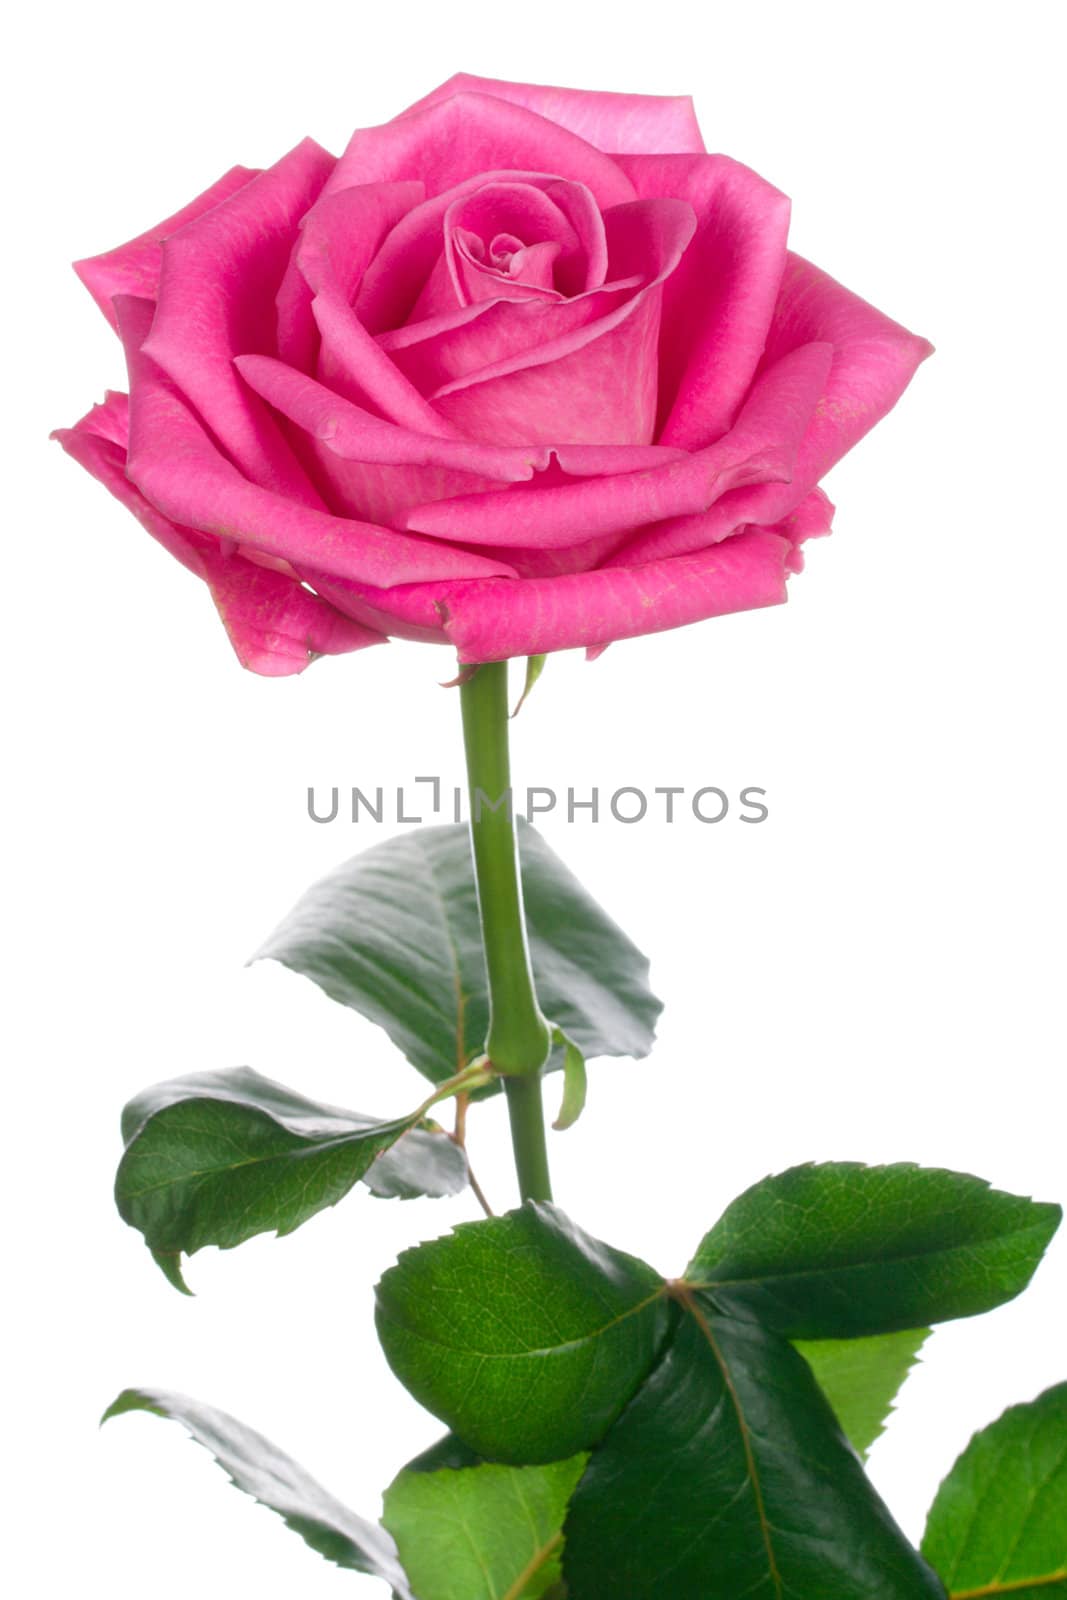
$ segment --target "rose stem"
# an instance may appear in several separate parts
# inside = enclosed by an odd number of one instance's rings
[[[551,1193],[541,1096],[541,1071],[551,1051],[551,1031],[537,1003],[526,937],[514,817],[510,791],[507,661],[483,664],[460,685],[471,816],[471,834],[490,1003],[490,1020],[485,1049],[492,1067],[504,1076],[516,1170],[522,1200],[550,1201]]]

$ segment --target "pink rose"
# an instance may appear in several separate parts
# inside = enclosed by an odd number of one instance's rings
[[[125,344],[131,394],[113,394],[59,438],[211,592],[241,662],[264,675],[296,673],[318,654],[346,652],[394,636],[453,643],[467,662],[588,646],[782,601],[804,539],[828,532],[833,510],[818,481],[894,404],[930,347],[786,249],[789,201],[755,173],[725,156],[706,154],[689,100],[556,89],[459,76],[386,125],[357,131],[339,160],[308,139],[264,172],[234,168],[174,218],[76,269]]]

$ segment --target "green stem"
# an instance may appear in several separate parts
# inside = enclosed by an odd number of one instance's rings
[[[522,1200],[551,1201],[552,1194],[543,1111],[541,1077],[537,1074],[504,1078],[504,1082],[509,1114],[513,1153],[520,1194]]]
[[[527,946],[511,793],[508,736],[507,661],[483,664],[462,682],[460,690],[470,798],[472,843],[490,1001],[489,1029],[485,1049],[493,1069],[504,1076],[516,1168],[522,1199],[551,1200],[539,1076],[551,1050],[551,1030],[538,1005]]]

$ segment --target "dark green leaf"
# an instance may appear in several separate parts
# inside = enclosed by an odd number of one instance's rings
[[[561,1531],[568,1501],[588,1458],[580,1454],[567,1461],[524,1467],[484,1464],[462,1470],[403,1471],[385,1493],[383,1523],[392,1536],[419,1600],[539,1600],[560,1578]]]
[[[405,1252],[383,1278],[376,1293],[379,1336],[393,1370],[414,1396],[485,1458],[522,1465],[561,1460],[589,1447],[605,1432],[650,1368],[671,1316],[662,1281],[651,1268],[588,1237],[553,1206],[527,1205],[502,1217],[461,1225],[449,1236]]]
[[[468,830],[463,825],[414,829],[365,851],[310,888],[254,958],[272,958],[313,980],[331,997],[379,1024],[415,1067],[434,1083],[450,1077],[483,1051],[488,1023],[488,1000]],[[648,961],[591,898],[537,832],[520,820],[518,831],[530,948],[541,1009],[571,1037],[585,1056],[644,1056],[651,1047],[655,1020],[661,1008],[647,986]]]
[[[686,1276],[692,1283],[709,1289],[719,1310],[754,1320],[789,1337],[803,1339],[845,1338],[904,1330],[987,1311],[1014,1297],[1026,1287],[1062,1217],[1060,1207],[996,1191],[975,1177],[907,1164],[879,1167],[844,1163],[801,1166],[756,1184],[732,1204],[702,1242]]]
[[[383,1123],[308,1100],[244,1067],[230,1072],[195,1074],[148,1089],[128,1105],[122,1119],[127,1145],[116,1179],[116,1200],[122,1218],[140,1231],[168,1276],[181,1287],[179,1253],[191,1254],[208,1244],[228,1249],[261,1232],[289,1233],[318,1211],[339,1201],[360,1178],[379,1195],[456,1193],[466,1181],[466,1159],[448,1135],[416,1126],[414,1117]]]
[[[185,1281],[182,1268],[182,1256],[180,1251],[172,1251],[150,1250],[151,1255],[167,1279],[180,1293],[191,1297],[193,1293]]]
[[[698,1307],[686,1309],[664,1357],[593,1456],[573,1498],[565,1527],[564,1571],[570,1600],[740,1600],[741,1595],[778,1600],[943,1600],[942,1586],[911,1548],[876,1495],[802,1358],[784,1341],[750,1324],[719,1317]]]
[[[1067,1596],[1067,1386],[1066,1382],[1046,1391],[1036,1401],[1011,1408],[972,1440],[940,1488],[929,1516],[922,1549],[927,1560],[935,1567],[955,1597],[1011,1596],[1011,1600],[1053,1600]]]
[[[210,1451],[237,1487],[279,1515],[311,1548],[341,1567],[378,1577],[390,1584],[399,1600],[413,1600],[408,1581],[398,1559],[393,1539],[383,1529],[355,1515],[330,1495],[298,1465],[268,1441],[226,1413],[178,1394],[150,1389],[125,1390],[108,1409],[103,1420],[133,1410],[145,1410],[181,1422],[197,1442]]]
[[[797,1348],[807,1361],[853,1447],[863,1456],[881,1435],[895,1399],[915,1362],[930,1330],[920,1329],[864,1338],[797,1343]]]

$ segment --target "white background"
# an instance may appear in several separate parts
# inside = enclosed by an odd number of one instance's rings
[[[392,1380],[373,1340],[371,1285],[402,1247],[476,1213],[471,1200],[387,1206],[358,1193],[290,1238],[195,1258],[192,1301],[175,1296],[110,1205],[120,1103],[148,1080],[245,1061],[310,1093],[373,1112],[405,1109],[421,1083],[378,1034],[291,976],[242,964],[308,882],[388,830],[308,821],[306,785],[399,784],[422,772],[459,781],[458,710],[446,652],[401,644],[317,665],[302,678],[267,682],[239,671],[204,592],[45,437],[123,379],[118,346],[66,263],[112,245],[177,207],[233,162],[268,163],[307,132],[337,151],[354,125],[383,120],[455,70],[607,88],[694,92],[708,144],[746,161],[794,197],[794,246],[939,346],[897,411],[831,478],[838,532],[813,550],[788,606],[615,647],[594,667],[573,653],[554,659],[516,729],[519,780],[558,786],[763,785],[772,811],[763,827],[546,822],[554,845],[650,953],[666,1012],[651,1062],[598,1066],[585,1121],[552,1145],[559,1200],[590,1230],[674,1273],[732,1194],[768,1171],[809,1158],[910,1159],[968,1169],[1024,1193],[1065,1200],[1062,1023],[1062,352],[1051,347],[1063,301],[1053,109],[1059,96],[1054,4],[730,4],[675,0],[610,12],[585,0],[439,5],[128,3],[22,8],[9,64],[5,268],[5,635],[15,754],[5,783],[17,907],[10,921],[17,1028],[5,1079],[5,1470],[17,1593],[213,1598],[246,1583],[267,1600],[383,1591],[323,1563],[266,1513],[240,1498],[176,1427],[138,1416],[96,1433],[96,1415],[123,1385],[153,1383],[210,1399],[266,1432],[368,1516],[394,1469],[440,1431]],[[1065,1239],[1015,1306],[937,1334],[871,1469],[909,1534],[971,1428],[1064,1376]],[[493,1200],[510,1203],[500,1106],[477,1115],[471,1154]]]

